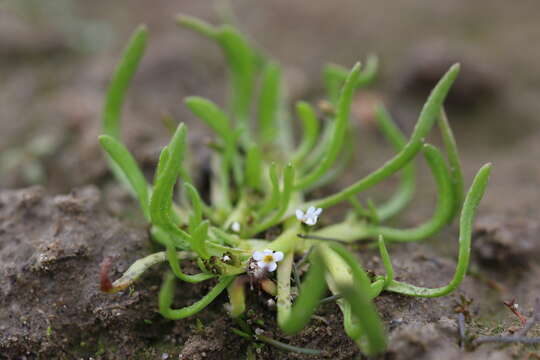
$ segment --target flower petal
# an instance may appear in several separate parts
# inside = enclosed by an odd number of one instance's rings
[[[277,262],[281,261],[284,257],[284,256],[283,252],[279,251],[276,251],[273,255],[274,261]]]
[[[231,224],[231,230],[235,232],[240,232],[241,228],[241,226],[239,222],[236,221]]]
[[[259,261],[263,259],[265,255],[263,252],[259,251],[255,251],[252,256],[253,259],[257,261]]]
[[[277,263],[276,262],[272,262],[267,264],[267,269],[270,273],[271,272],[275,271],[277,267]]]
[[[311,217],[305,220],[305,224],[306,224],[310,226],[312,226],[316,224],[317,220],[317,218],[315,217]]]
[[[307,213],[306,213],[309,218],[311,216],[315,213],[316,209],[316,208],[312,206],[308,208]]]
[[[303,220],[304,216],[304,212],[302,210],[298,209],[297,209],[295,213],[298,220],[301,221]]]
[[[258,261],[257,264],[258,267],[262,270],[268,267],[269,265],[270,264],[263,261]]]
[[[323,209],[321,208],[317,208],[314,213],[314,215],[318,217],[322,213]]]
[[[264,257],[265,256],[271,255],[273,254],[273,250],[269,249],[267,249],[263,250]]]

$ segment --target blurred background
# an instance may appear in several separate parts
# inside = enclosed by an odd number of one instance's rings
[[[86,184],[103,184],[108,178],[107,168],[97,142],[100,126],[100,114],[106,86],[131,31],[140,23],[148,24],[150,32],[149,46],[130,91],[124,111],[124,139],[144,168],[151,169],[169,135],[162,119],[169,116],[189,124],[193,152],[199,150],[207,133],[205,128],[193,119],[181,102],[186,95],[201,95],[222,104],[225,98],[227,75],[223,57],[215,45],[198,35],[175,24],[174,16],[179,13],[194,15],[217,25],[224,18],[232,22],[283,65],[287,90],[292,100],[305,99],[315,103],[323,97],[321,69],[329,61],[349,67],[371,53],[379,55],[381,66],[378,82],[357,95],[352,116],[359,133],[357,156],[350,174],[341,180],[345,185],[392,154],[370,122],[372,105],[382,99],[402,128],[409,133],[432,86],[453,62],[462,62],[462,72],[445,105],[455,132],[468,179],[485,161],[495,163],[493,179],[483,206],[498,213],[539,214],[540,188],[540,50],[539,1],[527,0],[516,3],[500,0],[456,1],[436,2],[425,0],[367,2],[350,0],[332,1],[315,0],[217,1],[151,1],[0,0],[0,188],[17,188],[42,183],[50,193],[61,193]],[[429,176],[419,182],[433,183]]]

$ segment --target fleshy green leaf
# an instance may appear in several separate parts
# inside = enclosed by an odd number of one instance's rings
[[[232,125],[228,117],[216,104],[209,100],[196,96],[190,96],[185,99],[185,102],[188,108],[199,118],[212,128],[225,143],[230,143],[234,138],[232,130]]]
[[[123,53],[122,58],[118,65],[111,81],[109,85],[103,111],[103,130],[105,134],[117,139],[120,139],[120,129],[119,125],[122,107],[127,90],[136,71],[140,61],[145,51],[148,34],[146,26],[140,25],[133,33],[131,38]]]
[[[280,110],[280,93],[281,71],[279,66],[276,63],[270,62],[263,68],[261,88],[259,97],[258,112],[258,116],[260,131],[260,136],[263,143],[270,143],[275,142],[275,138],[278,132],[277,118]]]
[[[258,145],[252,144],[247,150],[245,165],[245,172],[246,184],[250,187],[256,190],[260,190],[262,181],[262,171],[263,167],[262,156],[260,148]]]
[[[146,26],[140,25],[133,33],[128,44],[124,50],[122,58],[118,65],[109,85],[106,96],[102,114],[102,126],[104,134],[116,139],[120,141],[121,136],[120,123],[122,108],[127,90],[136,71],[145,50],[148,34]],[[108,159],[111,170],[118,181],[125,185],[129,188],[129,181],[116,163]]]
[[[357,88],[365,87],[374,81],[377,75],[379,66],[379,61],[376,55],[371,54],[367,58],[366,63],[362,72],[356,84]]]
[[[462,169],[456,142],[452,130],[450,126],[444,109],[441,109],[441,111],[438,123],[447,155],[450,168],[450,173],[456,201],[455,204],[455,214],[459,213],[464,197],[464,182]]]
[[[184,15],[178,15],[177,18],[177,22],[181,25],[185,27],[193,30],[201,34],[210,38],[214,38],[218,35],[218,30],[213,26],[195,17]]]
[[[380,254],[383,261],[384,269],[385,267],[386,275],[384,281],[384,288],[386,288],[393,280],[394,276],[394,272],[392,263],[387,249],[385,243],[384,238],[381,234],[378,239],[378,245]]]
[[[350,308],[356,322],[350,330],[349,336],[356,340],[365,354],[369,356],[383,352],[386,348],[386,338],[384,332],[384,328],[374,305],[371,300],[371,293],[370,282],[365,273],[359,265],[353,255],[340,245],[335,243],[330,245],[333,251],[339,254],[351,269],[354,281],[353,285],[336,281],[336,284],[341,294]]]
[[[231,283],[235,276],[222,277],[214,288],[211,289],[203,298],[191,305],[180,309],[171,309],[174,295],[175,279],[173,275],[169,273],[165,277],[159,295],[159,310],[162,315],[163,316],[168,319],[177,320],[191,316],[201,311],[207,306]]]
[[[121,171],[129,183],[133,191],[136,195],[144,215],[147,220],[150,221],[148,190],[148,185],[146,180],[135,160],[130,153],[121,143],[110,136],[106,135],[101,135],[99,139],[101,145],[106,151],[112,160]]]
[[[319,164],[307,175],[301,178],[295,185],[295,189],[299,190],[307,188],[314,183],[329,170],[334,163],[345,141],[346,133],[348,126],[348,121],[352,99],[354,92],[354,86],[360,73],[360,65],[358,62],[351,71],[344,85],[339,98],[336,119],[333,125],[333,131],[331,139],[327,145],[324,155]]]
[[[166,247],[166,256],[172,271],[174,275],[183,281],[191,283],[196,283],[204,281],[209,279],[215,277],[215,275],[208,273],[201,273],[193,275],[189,275],[184,273],[181,269],[180,262],[179,262],[173,239],[167,232],[155,226],[151,228],[151,233],[154,238],[160,243]]]
[[[203,209],[203,204],[200,196],[197,190],[194,186],[189,183],[184,183],[184,188],[185,188],[190,200],[192,208],[192,213],[189,220],[189,231],[192,232],[197,228],[202,221]]]
[[[325,85],[328,99],[332,105],[336,105],[339,97],[339,91],[348,76],[348,71],[345,67],[335,64],[327,64],[325,67],[323,72]],[[374,55],[369,55],[363,70],[353,86],[357,89],[369,85],[376,77],[378,70],[378,57]]]
[[[184,124],[180,124],[177,129],[170,143],[167,148],[168,158],[166,163],[155,185],[150,202],[150,216],[153,224],[163,228],[175,236],[187,242],[191,240],[190,236],[182,230],[177,227],[172,219],[172,202],[174,187],[178,178],[184,157],[186,137],[186,129]]]
[[[214,103],[204,98],[192,96],[185,99],[185,102],[189,109],[198,117],[207,123],[218,135],[223,141],[225,148],[223,153],[225,167],[223,177],[228,173],[228,169],[232,169],[237,183],[242,183],[242,173],[238,160],[236,138],[236,133],[233,128],[228,116]]]
[[[269,168],[269,176],[271,184],[271,192],[270,194],[259,211],[258,216],[259,218],[263,218],[265,216],[277,207],[279,203],[280,198],[279,179],[277,171],[277,167],[276,163],[272,163]]]
[[[491,169],[491,164],[486,164],[477,173],[466,197],[461,211],[458,261],[455,273],[449,284],[443,287],[435,288],[429,288],[419,287],[394,280],[390,284],[386,290],[412,296],[427,297],[438,297],[446,295],[455,290],[461,283],[466,273],[468,267],[470,256],[471,244],[472,226],[476,210],[484,194],[488,182]]]
[[[380,168],[374,171],[367,176],[344,189],[336,194],[324,198],[319,200],[313,201],[313,205],[317,207],[326,208],[347,200],[353,195],[357,193],[365,190],[373,186],[396,172],[411,161],[411,159],[422,149],[423,140],[428,134],[436,120],[445,98],[457,76],[460,68],[459,64],[454,64],[441,79],[432,91],[421,112],[417,123],[408,143],[403,150],[386,163]]]
[[[302,330],[317,308],[327,288],[324,278],[325,273],[324,264],[316,249],[310,256],[310,268],[306,277],[300,288],[300,293],[295,302],[295,304],[290,310],[288,317],[284,319],[279,324],[282,330],[289,335],[295,334]]]
[[[303,127],[303,137],[297,151],[293,156],[292,161],[295,164],[302,162],[316,145],[320,129],[319,128],[320,125],[314,110],[307,102],[299,101],[296,105],[296,110],[297,116],[301,119]]]
[[[396,229],[382,226],[370,225],[367,226],[368,232],[374,236],[383,235],[387,241],[397,241],[406,242],[422,240],[434,234],[447,224],[453,215],[455,202],[453,190],[449,172],[443,157],[439,150],[430,144],[425,144],[423,152],[437,184],[437,206],[433,215],[429,221],[409,229]]]
[[[228,293],[231,307],[230,314],[233,319],[237,318],[245,312],[246,305],[245,302],[246,298],[245,293],[245,285],[246,281],[245,277],[236,277],[235,279],[227,288]]]
[[[275,225],[280,221],[282,217],[288,209],[292,194],[295,170],[294,166],[290,162],[285,168],[283,176],[283,187],[279,197],[279,205],[277,210],[272,214],[270,218],[264,221],[249,232],[250,236],[254,235]]]
[[[198,225],[195,229],[192,234],[192,248],[200,257],[207,260],[210,256],[206,247],[206,241],[208,234],[209,223],[206,219]]]
[[[415,161],[411,160],[407,165],[403,167],[400,177],[400,183],[396,192],[388,201],[379,207],[377,211],[379,215],[380,220],[384,221],[396,215],[404,209],[411,200],[415,191]],[[407,140],[404,135],[399,129],[393,121],[390,115],[383,106],[379,106],[376,111],[376,118],[381,131],[398,152],[402,150],[406,146]]]
[[[331,104],[336,105],[339,97],[339,92],[347,76],[348,71],[345,67],[335,64],[328,64],[324,67],[323,74],[324,80],[327,96]]]
[[[257,72],[259,64],[259,58],[257,54],[250,46],[246,38],[233,27],[229,25],[225,25],[218,27],[213,27],[197,19],[183,15],[177,17],[178,23],[214,40],[219,44],[223,51],[229,65],[232,85],[231,90],[231,113],[237,122],[237,124],[242,130],[243,142],[247,144],[249,137],[249,126],[248,121],[250,109]]]
[[[166,164],[167,164],[169,157],[168,147],[166,146],[161,150],[158,162],[154,176],[154,186],[157,184],[159,179],[162,174]]]

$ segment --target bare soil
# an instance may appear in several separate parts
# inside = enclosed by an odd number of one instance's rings
[[[170,322],[157,314],[157,295],[164,267],[156,266],[128,291],[110,296],[99,291],[99,265],[108,255],[114,258],[111,277],[119,276],[134,260],[155,250],[134,201],[112,181],[97,142],[103,93],[121,47],[137,23],[146,22],[151,30],[150,46],[130,92],[124,115],[124,139],[146,171],[152,172],[159,150],[170,135],[161,123],[165,114],[188,124],[194,159],[203,158],[208,130],[194,120],[180,102],[183,97],[196,94],[223,102],[227,75],[218,49],[187,31],[176,28],[171,16],[181,11],[214,21],[218,18],[208,3],[195,1],[150,3],[134,0],[127,13],[125,4],[96,0],[91,7],[80,2],[57,18],[43,6],[34,12],[22,11],[13,1],[0,5],[0,222],[0,359],[244,359],[249,342],[229,331],[233,323],[226,315],[224,294],[196,318]],[[460,345],[457,314],[465,314],[468,343],[480,335],[508,334],[520,327],[518,319],[502,303],[515,298],[523,315],[529,316],[540,287],[540,169],[537,158],[540,153],[540,71],[540,49],[529,45],[540,36],[537,19],[540,4],[531,0],[512,5],[504,1],[459,1],[440,3],[417,0],[401,4],[393,2],[364,3],[348,0],[342,2],[273,0],[258,4],[244,0],[233,3],[238,25],[283,64],[291,97],[317,101],[322,95],[320,68],[328,61],[349,65],[371,52],[379,53],[382,63],[380,82],[357,97],[353,121],[357,122],[359,150],[347,175],[323,191],[335,190],[377,167],[392,153],[368,120],[370,99],[384,98],[403,130],[409,131],[431,86],[451,62],[461,61],[464,69],[446,105],[456,136],[468,180],[484,162],[494,162],[494,174],[477,218],[470,274],[457,293],[438,299],[418,299],[385,293],[375,301],[388,330],[390,348],[380,359],[539,359],[538,345]],[[343,330],[337,305],[326,303],[300,335],[286,338],[276,327],[274,310],[267,308],[265,296],[255,292],[249,295],[249,318],[271,336],[286,343],[324,350],[319,357],[292,354],[264,345],[256,355],[256,359],[353,359],[361,355]],[[420,244],[397,244],[389,247],[398,278],[420,286],[441,286],[453,275],[457,250],[457,224]],[[393,223],[397,226],[413,226],[432,215],[434,190],[428,170],[421,166],[416,200],[405,214]],[[212,282],[198,285],[185,284],[177,291],[175,306],[187,306],[207,291]],[[358,248],[359,261],[370,271],[383,273],[377,253],[363,245]],[[85,43],[86,25],[96,23],[103,32],[96,43]],[[389,181],[368,194],[376,199],[382,199],[396,181]],[[531,330],[528,336],[540,336],[538,326]]]

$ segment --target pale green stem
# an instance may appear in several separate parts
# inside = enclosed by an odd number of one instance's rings
[[[290,316],[292,304],[290,291],[291,287],[290,283],[294,256],[294,251],[290,251],[289,253],[286,253],[284,259],[279,264],[277,271],[277,316],[278,324],[281,324],[287,321]]]
[[[116,292],[124,289],[131,285],[147,270],[154,265],[162,262],[167,261],[167,256],[165,251],[161,251],[137,260],[126,270],[120,278],[113,282],[111,292]],[[194,254],[190,252],[180,251],[175,253],[178,260],[194,259]]]

